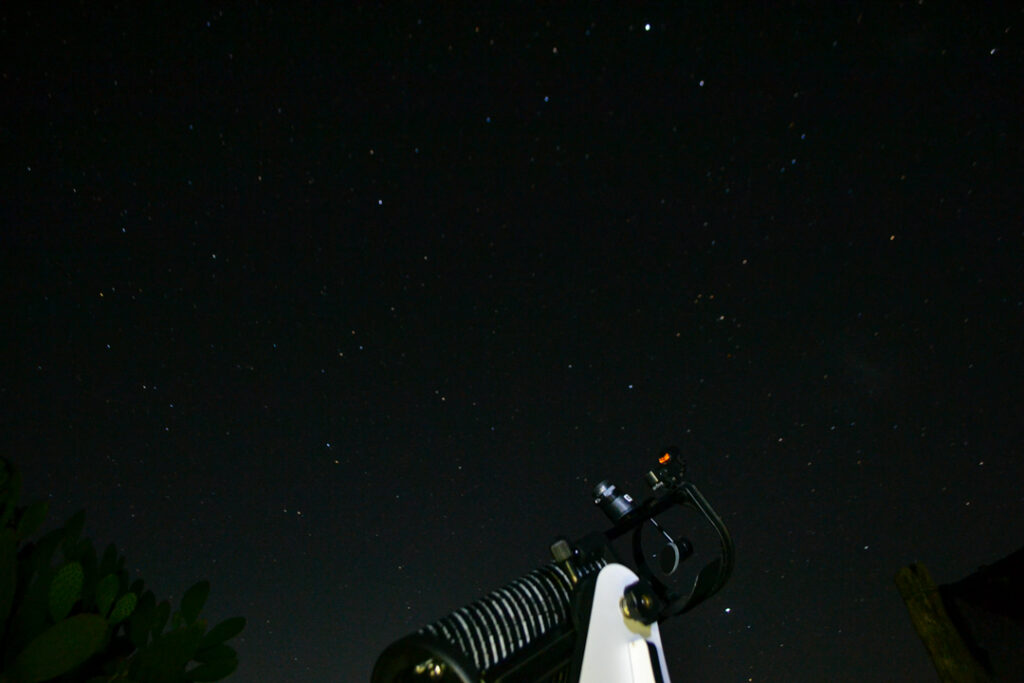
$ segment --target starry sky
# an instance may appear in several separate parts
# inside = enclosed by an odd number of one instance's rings
[[[86,508],[86,533],[101,547],[112,540],[159,597],[175,600],[201,577],[212,581],[207,618],[246,617],[235,681],[365,680],[385,645],[547,561],[550,540],[606,528],[590,492],[598,480],[635,481],[661,447],[679,443],[693,480],[725,519],[736,540],[737,568],[722,594],[661,627],[671,673],[677,679],[728,681],[935,680],[891,578],[900,566],[922,560],[940,583],[955,580],[1024,544],[1021,359],[1024,313],[1020,8],[997,4],[969,13],[929,2],[836,4],[696,2],[490,9],[360,3],[308,10],[277,2],[189,11],[156,2],[118,8],[82,2],[58,14],[16,3],[0,10],[2,298],[2,449],[25,474],[24,500],[49,499],[51,526]]]

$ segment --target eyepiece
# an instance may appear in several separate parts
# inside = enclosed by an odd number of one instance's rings
[[[596,486],[593,493],[596,503],[615,525],[636,508],[633,498],[627,493],[620,493],[613,484],[606,480]]]

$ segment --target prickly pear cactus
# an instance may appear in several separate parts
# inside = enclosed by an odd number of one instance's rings
[[[70,671],[98,652],[103,645],[107,635],[108,624],[101,616],[89,614],[81,614],[61,620],[31,641],[28,646],[17,655],[9,671],[4,673],[8,678],[19,683],[35,683],[48,680]]]
[[[59,622],[68,616],[74,604],[81,598],[84,581],[84,571],[81,564],[77,562],[70,562],[59,568],[50,585],[49,596],[49,611],[51,619],[55,623]]]
[[[133,593],[129,592],[121,596],[117,601],[109,616],[109,621],[111,625],[116,625],[128,618],[133,611],[137,603],[137,596]]]
[[[24,513],[20,517],[16,529],[16,537],[19,539],[25,539],[32,535],[44,521],[48,511],[49,506],[47,502],[34,502],[25,509]]]
[[[238,664],[236,652],[224,643],[242,631],[246,621],[240,617],[225,620],[207,632],[207,621],[199,616],[211,589],[208,581],[197,582],[185,592],[179,610],[172,613],[168,600],[157,604],[153,592],[145,589],[143,580],[132,581],[112,543],[99,560],[91,542],[81,537],[85,519],[84,510],[73,515],[63,527],[50,531],[34,542],[28,540],[43,522],[49,508],[42,502],[19,508],[16,504],[21,482],[19,473],[8,460],[0,457],[0,683],[41,683],[45,681],[85,681],[89,683],[177,683],[221,680],[234,672]],[[64,557],[54,565],[55,555],[59,549]]]
[[[108,574],[96,585],[95,597],[98,613],[102,615],[107,615],[116,598],[119,587],[118,577],[113,574]]]
[[[180,612],[185,623],[190,625],[195,622],[208,596],[211,584],[207,581],[200,581],[187,590],[182,599],[181,608]]]

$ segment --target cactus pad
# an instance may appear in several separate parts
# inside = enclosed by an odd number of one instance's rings
[[[113,574],[107,574],[97,585],[95,591],[95,596],[98,613],[102,616],[107,616],[110,609],[116,597],[119,586],[119,582],[117,576]]]
[[[54,577],[49,590],[49,610],[51,619],[56,623],[65,618],[70,612],[73,606],[81,597],[84,580],[84,571],[82,565],[77,562],[70,562],[61,567]]]
[[[108,627],[106,620],[94,614],[80,614],[64,620],[52,626],[30,642],[17,657],[7,675],[10,679],[25,683],[35,683],[48,680],[68,672],[88,659],[102,647],[105,641]]]
[[[123,595],[118,600],[109,618],[111,625],[116,625],[131,615],[137,603],[137,596],[130,592]]]

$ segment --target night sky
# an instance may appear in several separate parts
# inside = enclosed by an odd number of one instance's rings
[[[547,561],[551,539],[607,528],[590,492],[599,480],[633,483],[663,446],[679,444],[695,481],[735,535],[738,567],[722,594],[661,628],[673,678],[710,681],[936,680],[892,580],[900,566],[921,560],[943,584],[1008,554],[1023,544],[1024,159],[1021,108],[1023,14],[998,3],[956,13],[933,3],[698,3],[507,8],[345,3],[328,12],[268,4],[187,12],[165,3],[80,4],[57,13],[5,4],[0,13],[0,244],[2,248],[2,450],[25,475],[24,500],[50,500],[49,529],[85,507],[86,533],[101,548],[112,540],[158,597],[177,601],[192,582],[210,579],[209,620],[246,616],[234,681],[363,681],[387,644]]]

